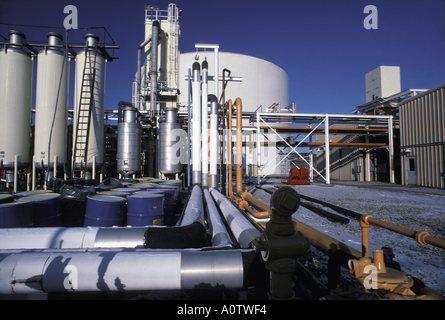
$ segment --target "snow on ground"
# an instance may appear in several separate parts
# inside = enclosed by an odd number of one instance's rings
[[[361,182],[332,182],[331,186],[317,183],[307,186],[292,186],[298,193],[346,208],[362,214],[368,214],[377,219],[397,225],[415,231],[428,231],[431,236],[445,241],[445,190],[427,188],[411,187],[374,182],[369,183]],[[379,249],[386,245],[392,247],[395,255],[394,260],[400,263],[401,267],[404,272],[420,279],[428,286],[440,292],[445,296],[445,250],[431,245],[422,246],[412,239],[379,227],[372,226],[369,230],[369,242],[371,255],[373,249]],[[357,220],[349,217],[350,223],[345,225],[329,221],[307,209],[300,206],[299,210],[294,214],[294,218],[340,241],[361,252],[361,229]],[[250,188],[254,197],[268,204],[271,195],[263,190]],[[275,190],[272,185],[280,185],[280,181],[271,179],[263,183],[261,187]],[[322,208],[335,213],[339,214],[332,209]]]

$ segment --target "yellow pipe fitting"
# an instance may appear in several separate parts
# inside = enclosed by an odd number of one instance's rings
[[[247,201],[243,200],[239,202],[238,205],[241,210],[246,211],[249,205]]]
[[[431,236],[430,235],[428,232],[424,231],[420,231],[415,233],[414,237],[417,242],[422,245],[427,245],[427,242],[425,240],[427,236]]]
[[[373,252],[374,261],[373,263],[376,268],[378,273],[385,273],[387,272],[386,267],[384,261],[384,255],[383,250],[378,250],[376,248]]]
[[[368,219],[373,217],[370,215],[363,215],[360,220],[360,225],[362,229],[362,256],[365,257],[369,257],[369,231],[370,223]]]

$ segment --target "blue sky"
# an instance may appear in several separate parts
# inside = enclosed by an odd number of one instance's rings
[[[250,55],[267,60],[283,68],[289,75],[289,102],[296,102],[298,112],[337,113],[350,113],[354,107],[365,102],[365,74],[381,65],[400,65],[402,90],[411,88],[430,89],[445,82],[445,0],[389,0],[385,1],[339,0],[287,1],[179,0],[175,1],[147,0],[72,0],[68,1],[54,0],[31,1],[19,0],[0,0],[0,22],[30,25],[62,27],[66,14],[62,13],[65,6],[71,4],[77,6],[79,27],[106,27],[120,49],[114,53],[120,59],[107,64],[106,91],[106,109],[116,109],[119,100],[131,101],[131,81],[134,76],[136,67],[137,48],[144,39],[144,5],[155,5],[162,9],[167,9],[169,3],[174,1],[182,12],[180,52],[194,51],[194,43],[215,43],[220,45],[220,50]],[[46,43],[46,32],[55,31],[65,35],[64,29],[33,28],[0,24],[0,35],[7,38],[9,29],[19,30],[26,34],[28,42]],[[378,8],[378,30],[366,30],[362,23],[367,16],[363,11],[370,4]],[[70,30],[70,42],[83,42],[86,30]],[[103,30],[88,30],[95,33],[103,38]]]

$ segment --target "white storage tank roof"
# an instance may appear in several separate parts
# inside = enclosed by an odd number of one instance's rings
[[[219,52],[219,76],[222,76],[223,69],[227,69],[231,71],[231,76],[236,77],[242,77],[242,82],[229,82],[226,88],[226,102],[231,98],[233,102],[238,96],[242,99],[243,105],[243,111],[253,112],[262,104],[264,113],[267,107],[275,103],[280,103],[282,108],[289,105],[288,75],[282,68],[268,61],[251,56],[226,52]],[[199,61],[201,65],[205,58],[209,64],[209,76],[214,77],[214,51],[200,51],[180,54],[179,71],[179,88],[181,93],[178,100],[180,106],[186,106],[188,102],[188,83],[185,79],[195,60],[196,55],[199,54]],[[213,81],[209,81],[209,94],[214,94],[214,86]],[[222,81],[220,81],[219,90],[219,99],[222,93]]]

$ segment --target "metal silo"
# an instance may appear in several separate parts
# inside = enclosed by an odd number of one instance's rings
[[[26,168],[30,162],[30,132],[32,93],[32,61],[31,54],[25,51],[23,46],[14,44],[22,44],[26,38],[24,34],[18,31],[11,30],[9,33],[11,45],[6,45],[0,52],[0,108],[1,112],[0,121],[0,168],[10,170],[14,168],[15,155],[17,157],[17,169]]]
[[[68,96],[67,89],[67,76],[69,76],[68,62],[61,50],[53,45],[60,45],[63,38],[60,34],[50,32],[48,34],[49,46],[40,51],[38,55],[37,70],[36,101],[35,132],[34,156],[35,166],[38,168],[44,168],[50,171],[54,168],[54,158],[57,156],[58,167],[62,167],[65,160],[67,113],[68,107],[67,100]]]
[[[136,117],[137,113],[137,109],[132,106],[128,105],[123,108],[123,122],[119,122],[118,127],[117,161],[117,171],[124,176],[128,177],[141,171],[141,166],[142,162],[141,157],[141,134],[142,128]]]
[[[159,172],[165,175],[170,175],[180,173],[182,170],[181,155],[182,145],[184,138],[184,132],[180,123],[177,123],[177,114],[178,108],[170,107],[172,108],[164,108],[165,114],[165,118],[159,122],[159,142],[158,146],[159,162],[158,166]]]
[[[93,161],[97,169],[101,168],[103,164],[104,152],[104,104],[105,82],[105,67],[106,61],[104,57],[100,52],[95,50],[99,40],[98,36],[91,34],[86,34],[85,36],[87,47],[76,54],[75,79],[74,121],[73,137],[73,141],[76,142],[79,114],[80,101],[84,104],[89,104],[92,98],[91,111],[91,117],[89,123],[88,145],[87,152],[86,166],[89,172],[93,167]],[[82,85],[84,78],[91,80],[95,68],[94,85],[94,89],[92,97],[90,96],[92,86],[85,86]],[[86,163],[74,160],[73,165],[75,170],[80,169]],[[86,138],[79,135],[79,143],[85,143]],[[73,157],[76,157],[75,146],[73,146]],[[92,62],[96,53],[95,63]],[[83,155],[83,149],[78,153]]]

